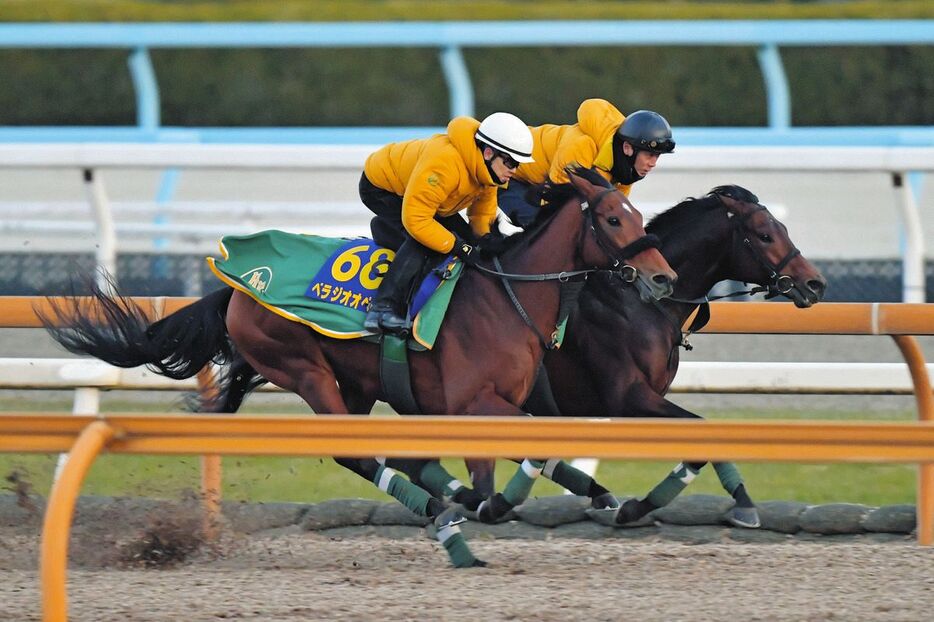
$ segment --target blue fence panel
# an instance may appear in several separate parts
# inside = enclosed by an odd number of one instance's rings
[[[0,48],[126,48],[130,54],[129,63],[137,97],[137,126],[100,128],[1,127],[0,141],[150,141],[336,143],[378,143],[430,134],[440,128],[164,128],[159,124],[159,90],[147,50],[154,48],[359,47],[433,47],[439,50],[441,67],[449,89],[451,116],[474,113],[474,93],[461,51],[463,47],[564,46],[756,46],[766,88],[769,128],[678,128],[680,144],[801,144],[934,145],[933,128],[878,127],[870,128],[791,128],[789,87],[778,48],[785,46],[896,45],[929,45],[934,43],[934,20],[893,20],[580,21],[345,23],[168,23],[0,24]]]

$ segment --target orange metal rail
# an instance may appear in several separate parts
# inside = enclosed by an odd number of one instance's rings
[[[66,580],[68,535],[74,507],[83,479],[99,452],[158,454],[312,455],[323,456],[455,456],[500,457],[534,455],[589,456],[612,459],[663,459],[840,462],[934,462],[934,422],[900,423],[786,422],[728,422],[651,420],[607,420],[441,417],[256,417],[157,415],[70,416],[26,413],[0,415],[0,451],[52,452],[70,449],[69,459],[52,490],[44,523],[41,558],[44,619],[67,620]],[[919,524],[919,542],[930,545],[931,524]]]

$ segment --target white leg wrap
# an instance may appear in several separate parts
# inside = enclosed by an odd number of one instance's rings
[[[397,472],[390,468],[384,468],[380,476],[379,481],[377,484],[378,488],[382,491],[388,493],[389,485],[392,478],[397,475]]]
[[[463,483],[456,479],[454,479],[445,485],[445,491],[449,496],[454,494],[459,490],[465,487]]]
[[[698,473],[694,471],[689,467],[681,463],[673,470],[676,474],[683,469],[685,476],[678,478],[686,485],[691,483]]]
[[[521,469],[529,478],[534,479],[538,478],[542,474],[542,469],[534,466],[531,463],[527,458],[521,464]]]
[[[552,479],[555,467],[561,462],[561,459],[548,459],[542,469],[542,473],[547,479]]]
[[[437,540],[442,544],[450,538],[460,533],[461,531],[457,524],[452,526],[446,526],[442,527],[437,531],[436,536]]]

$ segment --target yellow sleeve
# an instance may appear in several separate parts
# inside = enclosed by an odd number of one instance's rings
[[[497,191],[496,187],[489,187],[484,189],[482,194],[467,210],[468,218],[473,232],[478,238],[491,232],[492,224],[496,217],[497,211]]]
[[[565,168],[574,163],[585,168],[591,168],[597,153],[597,146],[589,136],[580,136],[575,139],[559,146],[552,161],[548,176],[550,180],[556,183],[568,183],[569,181],[565,172]]]
[[[403,197],[401,221],[406,230],[415,240],[434,251],[447,254],[453,247],[455,239],[453,234],[434,219],[440,205],[457,187],[457,175],[455,171],[436,162],[430,162],[425,165],[417,165],[410,178]]]
[[[627,185],[619,184],[615,184],[616,188],[624,194],[624,196],[629,197],[632,189],[632,184]]]

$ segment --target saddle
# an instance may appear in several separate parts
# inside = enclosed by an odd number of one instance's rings
[[[360,338],[378,341],[380,337],[362,328],[366,310],[394,256],[394,251],[379,246],[370,238],[333,238],[269,230],[243,236],[226,236],[219,241],[222,258],[208,257],[207,262],[213,273],[226,284],[250,296],[260,304],[283,317],[306,325],[326,336],[338,339]],[[413,294],[409,307],[413,328],[407,344],[409,349],[424,350],[433,347],[455,286],[464,268],[459,260],[447,257],[429,271]]]

